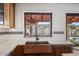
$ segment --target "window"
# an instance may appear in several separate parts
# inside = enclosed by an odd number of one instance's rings
[[[0,25],[3,25],[4,23],[4,4],[0,3]]]
[[[43,36],[52,36],[52,13],[27,13],[25,12],[24,16],[25,16],[24,20],[25,18],[25,33],[24,31],[25,35],[26,36],[36,36],[34,35]]]
[[[67,19],[66,17],[67,22],[66,26],[67,24],[67,40],[72,42],[74,46],[75,45],[79,45],[79,13],[67,13],[66,15]]]

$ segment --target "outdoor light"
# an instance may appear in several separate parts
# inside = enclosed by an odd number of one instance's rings
[[[71,25],[75,26],[79,26],[79,22],[73,22]]]

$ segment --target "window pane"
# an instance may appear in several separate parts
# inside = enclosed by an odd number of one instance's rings
[[[3,21],[4,11],[3,8],[4,10],[4,5],[2,4],[0,4],[0,24],[3,24]]]
[[[0,13],[0,24],[3,24],[3,13]]]
[[[37,27],[37,31],[38,35],[50,35],[50,22],[38,22]]]

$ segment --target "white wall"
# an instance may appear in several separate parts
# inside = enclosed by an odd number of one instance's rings
[[[52,32],[55,31],[64,31],[64,34],[53,34],[53,37],[51,38],[47,38],[49,39],[44,38],[45,40],[49,40],[51,43],[51,40],[56,40],[58,42],[60,40],[65,41],[66,39],[66,33],[65,35],[66,31],[66,13],[70,13],[68,12],[73,13],[79,13],[79,4],[75,3],[77,4],[57,4],[53,3],[55,4],[51,3],[53,4],[49,3],[51,4],[46,3],[48,4],[44,3],[46,4],[39,3],[35,4],[33,3],[29,3],[23,4],[25,3],[21,4],[23,3],[17,3],[15,6],[15,17],[16,25],[15,23],[16,27],[16,30],[19,31],[24,31],[24,21],[23,17],[24,19],[23,12],[26,11],[30,11],[28,12],[32,11],[36,11],[40,12],[43,11],[41,12],[45,11],[43,12],[49,11],[53,13],[52,17],[53,15],[52,24]],[[42,41],[42,38],[41,39]]]

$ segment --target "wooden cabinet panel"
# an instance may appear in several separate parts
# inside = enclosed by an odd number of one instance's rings
[[[15,4],[13,3],[4,3],[4,21],[5,25],[11,27],[9,28],[14,28],[15,26]]]
[[[46,45],[48,44],[41,46],[43,45],[36,44],[38,45],[34,44],[29,44],[31,45],[28,44],[26,45],[19,45],[9,54],[12,56],[62,56],[62,53],[72,53],[73,52],[72,45]]]
[[[12,2],[12,4],[10,4],[10,9],[9,7],[10,11],[8,12],[10,12],[9,17],[10,18],[9,25],[12,29],[13,28],[15,27],[15,6]]]
[[[23,52],[24,50],[23,49],[24,45],[19,45],[8,55],[15,56],[23,56]]]
[[[30,45],[25,45],[24,48],[24,53],[27,53],[25,54],[30,53],[51,53],[52,52],[51,47],[50,45],[46,45],[34,44],[28,44]],[[32,49],[32,50],[31,51],[31,49]],[[41,49],[41,50],[40,51],[40,49]]]
[[[9,26],[9,5],[10,4],[6,3],[4,5],[4,21],[5,19],[4,24],[7,26]]]

